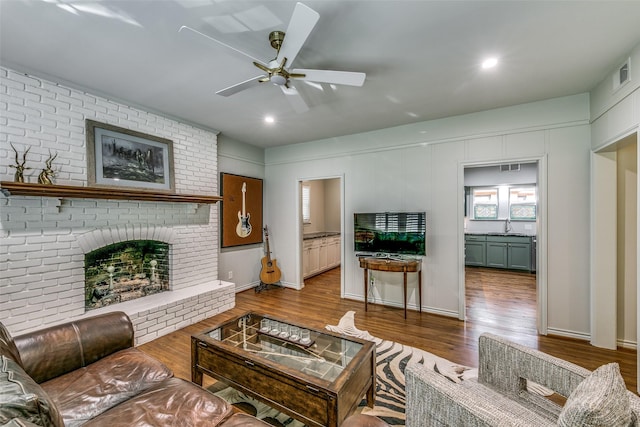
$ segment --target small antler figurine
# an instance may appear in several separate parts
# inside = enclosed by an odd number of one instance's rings
[[[55,176],[55,172],[52,168],[51,162],[57,157],[57,152],[52,158],[51,152],[49,152],[49,158],[45,162],[46,166],[38,176],[38,183],[50,185],[54,183],[50,180]]]
[[[18,152],[11,142],[10,144],[15,153],[15,159],[16,165],[11,165],[9,166],[16,169],[14,181],[22,183],[24,182],[24,177],[23,175],[24,171],[32,168],[25,167],[26,161],[26,156],[29,151],[31,147],[27,148],[23,155],[23,160],[20,164]]]

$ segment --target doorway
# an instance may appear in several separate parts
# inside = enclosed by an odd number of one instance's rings
[[[329,177],[302,179],[298,181],[299,201],[299,213],[300,246],[299,266],[301,288],[306,280],[325,272],[338,269],[342,265],[343,253],[343,222],[344,216],[343,205],[343,183],[341,175],[336,177]],[[340,268],[340,281],[341,297],[344,292],[343,285],[344,281],[343,274]]]
[[[595,219],[592,224],[593,247],[591,268],[592,284],[591,317],[591,343],[597,346],[614,349],[619,346],[637,347],[637,338],[640,327],[637,314],[638,298],[638,231],[638,134],[634,132],[592,154],[593,173],[592,214]]]
[[[537,333],[546,334],[546,290],[541,272],[546,266],[540,265],[541,253],[546,253],[544,246],[544,222],[545,202],[544,159],[521,159],[504,163],[462,164],[462,175],[464,202],[462,213],[462,240],[460,305],[460,319],[496,323],[515,330],[524,328]]]

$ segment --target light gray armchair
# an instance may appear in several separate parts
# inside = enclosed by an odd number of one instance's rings
[[[640,397],[626,389],[617,364],[606,365],[593,372],[571,363],[491,334],[482,334],[479,340],[479,360],[478,377],[456,383],[421,364],[409,365],[406,370],[406,427],[445,426],[535,426],[612,425],[640,426]],[[539,384],[568,399],[564,407],[533,391]]]

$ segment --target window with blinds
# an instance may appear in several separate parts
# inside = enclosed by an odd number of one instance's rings
[[[425,217],[424,213],[376,213],[374,216],[374,224],[369,224],[378,230],[388,232],[413,232],[422,233],[426,231]]]
[[[480,187],[472,189],[473,220],[491,220],[498,219],[499,201],[499,191],[497,187]]]
[[[509,187],[509,218],[512,220],[527,220],[532,221],[536,220],[537,212],[536,214],[537,204],[537,190],[535,186],[525,186],[521,187]]]
[[[310,223],[310,186],[306,185],[302,185],[302,215],[303,223]]]

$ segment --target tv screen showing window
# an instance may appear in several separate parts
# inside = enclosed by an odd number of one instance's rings
[[[354,248],[357,253],[378,254],[419,255],[426,255],[426,212],[384,212],[382,213],[354,213]]]

